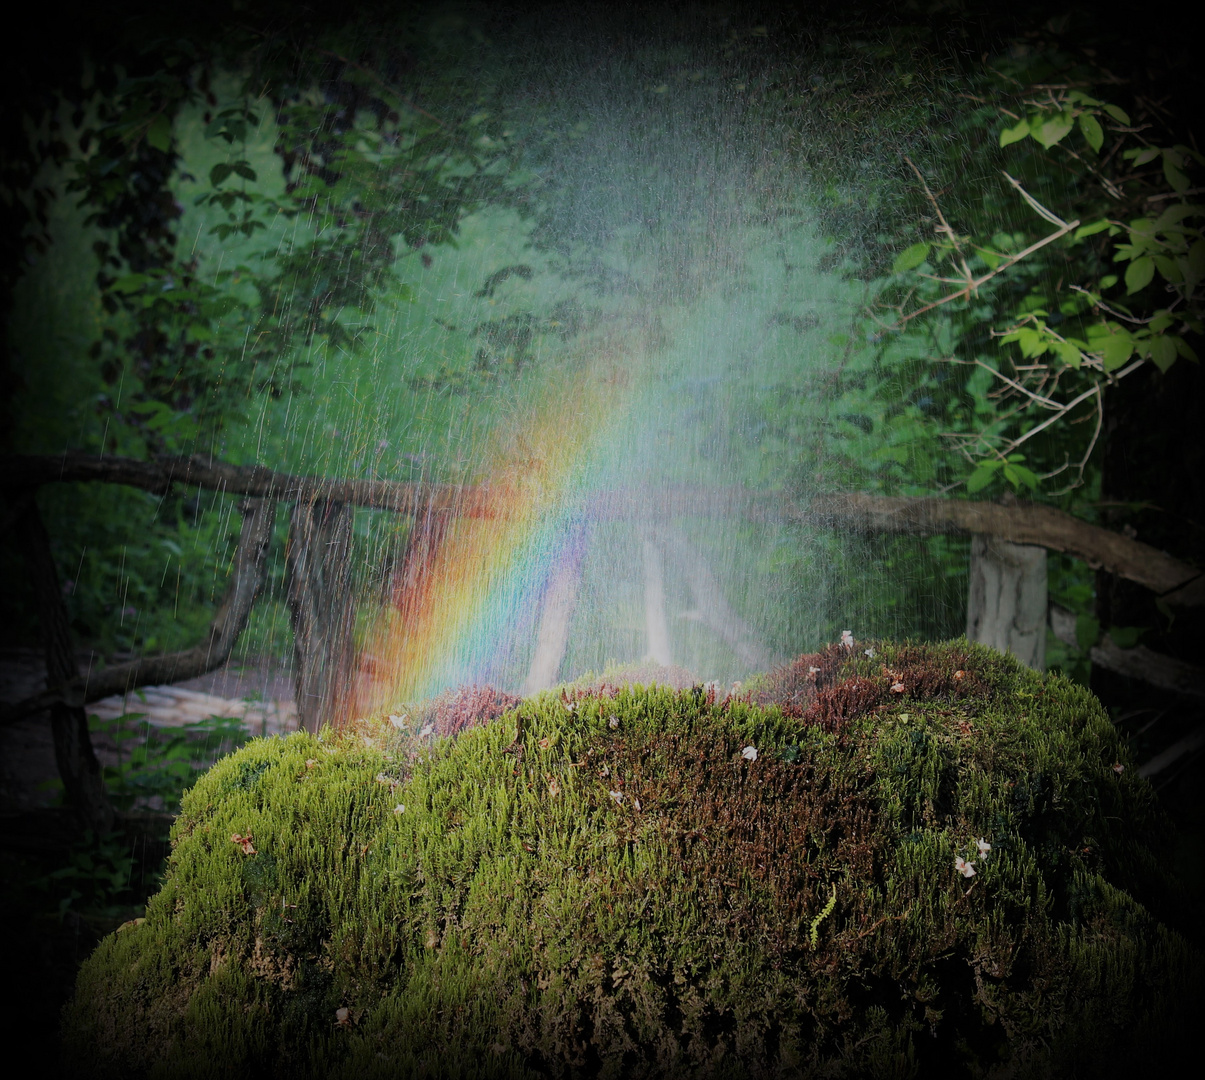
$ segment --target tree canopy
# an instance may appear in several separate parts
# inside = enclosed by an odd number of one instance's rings
[[[818,7],[803,14],[742,4],[698,15],[681,9],[358,6],[356,11],[231,3],[228,9],[167,14],[157,6],[81,10],[56,28],[54,57],[18,57],[6,120],[4,280],[12,308],[5,358],[7,451],[82,449],[141,457],[194,453],[336,475],[472,480],[492,417],[527,418],[575,362],[607,353],[612,387],[632,378],[674,431],[694,433],[680,458],[649,450],[658,467],[688,472],[718,453],[729,478],[795,495],[834,490],[983,499],[1023,496],[1138,535],[1184,560],[1200,552],[1200,441],[1191,437],[1199,377],[1202,259],[1199,152],[1185,102],[1188,53],[1152,32],[1125,33],[1080,11],[991,13],[974,5]],[[163,648],[196,633],[230,552],[229,505],[123,493],[65,495],[50,510],[60,566],[92,566],[69,574],[76,631],[111,648]],[[957,630],[960,600],[942,582],[965,555],[957,544],[934,540],[911,569],[879,550],[875,584],[834,590],[820,622],[780,626],[780,635],[829,633],[851,605],[895,633]],[[1053,594],[1080,617],[1084,649],[1103,631],[1187,657],[1195,647],[1195,625],[1142,594],[1068,561],[1055,567]],[[69,260],[74,340],[54,340],[34,323],[58,310],[26,305]],[[804,560],[771,547],[758,558],[805,588]],[[845,573],[839,536],[824,557]],[[1184,469],[1165,468],[1177,435]]]

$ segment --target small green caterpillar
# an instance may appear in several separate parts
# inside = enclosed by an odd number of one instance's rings
[[[832,889],[832,893],[827,903],[823,909],[812,921],[810,927],[810,940],[812,949],[815,950],[818,945],[818,933],[821,922],[831,914],[835,907],[837,890],[835,884]]]

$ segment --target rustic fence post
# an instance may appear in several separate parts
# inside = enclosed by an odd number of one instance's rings
[[[658,664],[668,667],[673,663],[665,607],[663,561],[663,551],[650,532],[645,534],[642,544],[644,583],[645,616],[649,657]]]
[[[1047,553],[1044,547],[1011,543],[992,536],[976,535],[972,538],[966,638],[1014,655],[1027,666],[1040,671],[1045,669],[1047,605]]]
[[[48,687],[76,682],[80,676],[70,629],[70,622],[50,548],[50,541],[32,489],[17,497],[23,502],[14,523],[25,554],[36,595],[45,653]],[[115,814],[106,791],[100,766],[91,741],[82,696],[76,694],[76,700],[55,700],[50,706],[51,727],[56,760],[68,803],[73,807],[81,825],[101,835],[113,829]]]
[[[568,642],[570,626],[581,581],[587,534],[585,528],[578,528],[569,538],[565,544],[545,589],[534,654],[528,673],[520,691],[523,697],[529,696],[554,685],[557,681]]]
[[[294,633],[296,698],[300,727],[315,732],[325,723],[339,723],[338,711],[350,691],[354,660],[354,605],[350,555],[352,516],[348,505],[325,500],[299,501],[293,505],[287,555],[289,575],[288,597]]]

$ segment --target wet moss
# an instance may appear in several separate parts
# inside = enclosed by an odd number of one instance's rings
[[[1177,888],[1158,856],[1166,834],[1149,786],[1134,774],[1109,720],[1091,694],[1057,677],[1043,678],[990,651],[962,643],[876,648],[875,656],[837,648],[762,678],[740,698],[717,699],[714,689],[599,688],[546,693],[412,757],[387,721],[377,730],[256,742],[217,764],[183,800],[167,880],[140,923],[108,937],[84,966],[63,1023],[68,1069],[77,1076],[743,1076],[1102,1075],[1134,1053],[1152,1054],[1200,989],[1200,950],[1180,932]]]

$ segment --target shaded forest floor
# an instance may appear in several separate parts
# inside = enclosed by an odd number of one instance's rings
[[[51,1052],[57,1041],[58,1014],[73,989],[76,971],[101,938],[126,921],[141,915],[147,898],[158,889],[167,852],[172,780],[188,772],[165,773],[136,803],[149,810],[135,828],[128,824],[102,840],[78,836],[68,813],[59,806],[61,792],[48,714],[41,712],[0,728],[0,906],[9,935],[2,975],[12,1003],[5,1011],[0,1031]],[[292,674],[281,662],[268,659],[231,663],[204,676],[177,684],[181,694],[168,694],[155,702],[157,727],[148,730],[179,755],[187,724],[194,724],[211,708],[237,714],[236,703],[250,702],[249,733],[260,734],[268,727],[257,719],[274,703],[272,729],[296,723]],[[88,709],[104,718],[91,724],[94,747],[102,766],[111,769],[128,760],[139,742],[139,723],[120,717],[120,703]],[[45,687],[45,670],[39,649],[0,650],[0,703],[11,704]],[[131,695],[125,706],[131,712],[149,709],[149,704]],[[77,658],[86,672],[95,658],[87,652]]]

